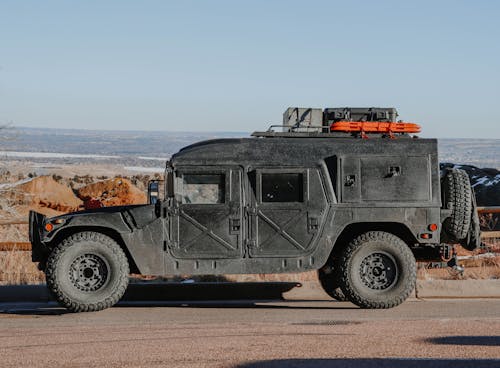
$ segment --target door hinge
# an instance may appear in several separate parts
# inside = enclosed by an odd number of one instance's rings
[[[257,214],[257,210],[256,207],[249,206],[245,206],[245,212],[250,215],[255,215]]]
[[[177,207],[169,207],[167,210],[167,214],[171,216],[174,216],[179,214],[179,208]]]

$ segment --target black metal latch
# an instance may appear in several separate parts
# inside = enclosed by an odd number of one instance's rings
[[[253,216],[257,214],[257,209],[255,207],[247,205],[246,207],[245,205],[245,210],[248,215],[252,215]]]
[[[388,170],[388,174],[386,176],[387,178],[401,176],[401,167],[399,166],[390,166]]]
[[[349,187],[354,185],[356,181],[356,179],[355,175],[347,175],[345,179],[345,186],[347,186]]]
[[[233,234],[237,234],[240,232],[241,226],[241,220],[238,218],[233,218],[235,219],[230,219],[230,225],[229,223],[230,229],[230,233]]]
[[[319,222],[317,217],[309,217],[308,220],[308,231],[311,232],[315,232],[318,230],[319,226]]]

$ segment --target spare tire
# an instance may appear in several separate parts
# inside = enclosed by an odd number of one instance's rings
[[[478,214],[476,200],[474,191],[472,188],[472,203],[471,220],[471,224],[467,236],[459,243],[466,249],[472,251],[480,247],[481,245],[481,235],[479,215]]]
[[[443,200],[444,207],[451,210],[451,215],[443,222],[443,229],[449,237],[451,241],[459,242],[467,237],[471,224],[473,205],[473,193],[468,175],[464,170],[456,169],[447,169],[442,180]]]

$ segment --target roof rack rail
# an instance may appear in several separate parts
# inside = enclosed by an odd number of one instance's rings
[[[311,132],[277,132],[270,130],[265,131],[255,131],[250,135],[254,137],[271,138],[283,137],[290,138],[345,138],[358,139],[365,138],[363,139],[380,138],[419,138],[405,133],[397,133],[393,134],[385,133],[374,133],[352,132],[333,131],[331,132],[319,132],[315,131]]]

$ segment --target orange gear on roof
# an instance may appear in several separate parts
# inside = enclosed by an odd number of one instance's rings
[[[356,132],[375,133],[420,133],[421,129],[420,125],[414,123],[402,122],[360,122],[340,121],[331,124],[330,131]]]

